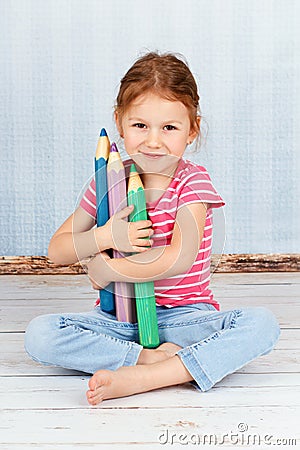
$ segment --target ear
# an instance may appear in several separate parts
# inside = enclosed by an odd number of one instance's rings
[[[119,115],[117,111],[115,111],[114,114],[114,118],[116,126],[121,138],[123,138],[123,131],[122,127],[120,123],[120,119]]]
[[[196,128],[197,127],[192,127],[194,128],[191,128],[189,135],[189,139],[191,142],[195,140],[199,133]],[[201,116],[197,116],[196,118],[196,122],[198,126],[198,127],[200,130]]]
[[[189,135],[189,139],[187,143],[189,146],[195,140],[199,133],[200,127],[201,117],[199,116],[196,117],[195,125],[192,127],[191,127]]]

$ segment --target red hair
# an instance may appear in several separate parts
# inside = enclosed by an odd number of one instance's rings
[[[155,52],[149,52],[137,60],[124,76],[121,81],[119,92],[116,101],[115,110],[118,114],[119,125],[123,116],[128,108],[134,100],[147,92],[155,93],[161,97],[171,101],[180,101],[185,105],[188,111],[192,131],[196,131],[200,135],[200,121],[196,119],[200,117],[199,97],[196,82],[187,64],[183,59],[182,54],[180,59],[172,53],[159,54]]]

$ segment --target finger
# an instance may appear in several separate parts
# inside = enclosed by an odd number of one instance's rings
[[[115,214],[115,218],[122,219],[126,217],[131,213],[132,213],[133,209],[134,209],[134,205],[129,205],[117,213]]]
[[[134,241],[133,245],[137,247],[151,247],[153,244],[153,240],[147,239],[138,239]]]
[[[130,222],[130,225],[131,227],[137,229],[135,230],[140,230],[144,228],[148,228],[152,227],[152,223],[151,220],[139,220],[136,222]]]
[[[137,238],[147,238],[153,235],[154,233],[153,229],[149,228],[147,228],[145,229],[137,230],[136,232]]]
[[[143,220],[135,222],[134,223],[134,224],[137,230],[138,229],[143,229],[148,228],[152,226],[152,222],[149,220]]]
[[[134,250],[131,250],[135,253],[139,253],[147,251],[152,247],[145,247],[137,246],[133,246],[132,249]]]

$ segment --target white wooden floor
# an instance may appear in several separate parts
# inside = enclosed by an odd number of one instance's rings
[[[55,450],[72,449],[112,448],[117,450],[167,448],[198,448],[208,444],[203,448],[224,447],[260,449],[281,446],[285,448],[299,448],[300,396],[299,390],[300,322],[299,302],[300,290],[300,273],[254,273],[248,274],[213,274],[212,285],[216,298],[221,302],[223,311],[237,306],[262,305],[269,307],[276,314],[282,329],[281,337],[274,352],[251,363],[238,372],[227,377],[206,393],[200,393],[188,384],[124,398],[106,401],[97,407],[89,407],[85,398],[88,376],[66,370],[41,366],[31,361],[26,355],[23,349],[24,330],[30,319],[37,315],[54,312],[87,311],[93,306],[95,295],[86,276],[25,276],[4,275],[0,277],[0,448],[6,450],[51,449]]]

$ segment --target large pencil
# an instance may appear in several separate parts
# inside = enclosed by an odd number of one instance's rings
[[[159,337],[157,319],[155,296],[153,282],[134,283],[136,302],[139,336],[140,343],[143,347],[152,348],[159,346]],[[134,211],[130,214],[129,219],[131,221],[147,220],[147,216],[145,195],[143,185],[140,177],[136,170],[135,166],[133,163],[130,168],[130,172],[128,184],[128,204],[134,204]]]
[[[115,143],[111,145],[107,166],[108,201],[109,205],[109,213],[110,217],[122,209],[127,206],[126,183],[125,170],[119,152]],[[114,294],[116,313],[117,321],[136,323],[136,309],[134,299],[134,289],[132,283],[120,282],[114,282]],[[124,256],[117,251],[113,249],[113,258],[119,258]]]
[[[96,151],[95,162],[95,175],[96,193],[97,215],[97,227],[102,226],[106,223],[109,218],[108,198],[107,187],[107,163],[110,147],[110,143],[104,127],[101,131]],[[115,310],[113,291],[113,284],[111,283],[104,289],[99,291],[100,302],[100,306],[103,311],[113,314]]]

